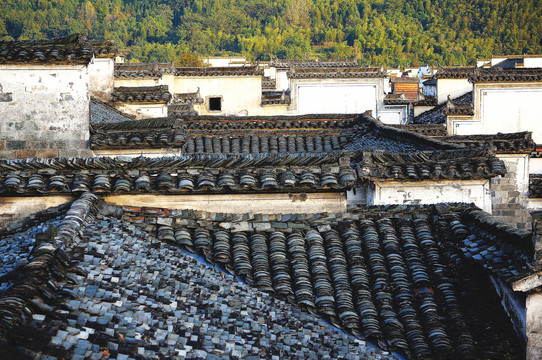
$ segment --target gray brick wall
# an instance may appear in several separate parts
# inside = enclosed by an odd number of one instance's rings
[[[528,199],[527,195],[528,173],[525,180],[526,170],[523,165],[529,159],[522,155],[515,157],[500,157],[504,162],[507,169],[507,174],[502,177],[500,176],[492,179],[490,183],[490,187],[492,199],[492,214],[501,221],[521,229],[531,230],[531,221],[530,210],[527,209]]]

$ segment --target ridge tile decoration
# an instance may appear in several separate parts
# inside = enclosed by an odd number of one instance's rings
[[[276,90],[276,80],[266,76],[265,75],[262,79],[262,90],[263,92],[268,91],[272,91]]]
[[[466,115],[470,116],[474,115],[474,104],[468,103],[464,103],[456,102],[448,98],[448,100],[445,107],[443,111],[444,115]]]
[[[75,193],[89,191],[100,193],[162,193],[175,194],[237,192],[311,191],[342,191],[352,188],[357,181],[355,170],[350,167],[347,159],[341,160],[340,154],[305,154],[298,156],[277,154],[273,156],[254,156],[250,155],[226,156],[215,154],[161,158],[121,158],[29,159],[18,161],[0,161],[0,195],[34,196]]]
[[[118,49],[116,48],[115,43],[111,40],[90,40],[90,44],[92,45],[94,52],[94,56],[100,58],[110,58],[115,57],[118,53]]]
[[[401,94],[386,94],[384,98],[384,104],[387,105],[409,105],[411,102],[405,95],[403,91]]]
[[[113,90],[112,99],[113,102],[147,103],[167,103],[171,98],[171,94],[168,90],[168,85],[159,85],[157,86],[135,87],[117,87]]]
[[[349,214],[233,215],[191,211],[125,208],[122,218],[161,240],[181,246],[242,279],[251,285],[328,319],[333,324],[356,336],[376,342],[383,348],[398,352],[411,359],[444,358],[472,359],[506,355],[518,359],[522,356],[518,339],[500,308],[498,295],[492,290],[482,268],[508,282],[529,271],[529,234],[493,222],[490,216],[478,210],[463,206],[436,210],[435,206],[417,207],[397,206],[361,208]]]
[[[426,179],[438,180],[443,179],[484,179],[506,174],[506,169],[503,161],[494,156],[488,149],[477,149],[475,150],[452,150],[445,152],[435,152],[423,151],[415,153],[395,153],[380,151],[366,152],[360,159],[353,159],[354,163],[358,161],[357,169],[359,178],[368,179],[401,180],[407,181]]]
[[[422,99],[416,100],[412,102],[413,107],[414,106],[436,106],[438,105],[438,101],[436,96],[434,96],[424,95]],[[424,82],[424,85],[426,85],[426,82]],[[432,86],[436,86],[436,83]]]
[[[0,41],[0,64],[82,64],[86,65],[90,62],[95,51],[91,43],[86,35],[78,34],[47,40],[19,40],[15,41],[3,40]]]

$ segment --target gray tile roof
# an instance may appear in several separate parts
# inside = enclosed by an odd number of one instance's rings
[[[0,323],[0,356],[15,357],[33,357],[47,353],[47,359],[66,358],[80,359],[107,356],[118,358],[165,358],[174,356],[191,359],[256,359],[260,358],[277,359],[335,358],[356,359],[394,359],[395,357],[331,326],[318,316],[309,314],[290,304],[240,282],[234,278],[196,261],[178,246],[161,242],[131,224],[111,218],[100,216],[89,224],[66,254],[71,262],[78,263],[78,269],[62,268],[62,274],[50,273],[51,280],[33,300],[28,314],[10,307],[17,284],[8,289],[8,297],[0,295],[0,314],[14,313],[20,324],[5,324],[5,317]],[[59,255],[52,244],[42,248],[43,255],[57,260]],[[76,202],[70,211],[79,206]],[[40,260],[32,259],[30,264]]]
[[[64,217],[53,221],[59,230],[42,233],[42,242],[31,250],[32,258],[15,249],[26,264],[17,268],[20,275],[0,292],[0,339],[2,356],[33,356],[42,351],[55,358],[109,355],[119,357],[139,355],[144,358],[179,355],[190,357],[233,358],[252,356],[268,358],[344,357],[393,358],[327,326],[315,315],[309,315],[299,309],[309,310],[355,336],[377,342],[380,346],[403,353],[409,358],[488,358],[505,355],[511,359],[522,358],[522,349],[482,268],[508,282],[529,269],[530,235],[498,223],[481,211],[460,205],[369,207],[342,214],[236,215],[148,208],[118,208],[99,204],[102,214],[113,214],[116,218],[95,214],[95,196],[87,194],[73,204]],[[247,285],[192,260],[181,248],[202,257],[223,271],[232,273],[246,281]],[[43,228],[39,226],[28,231],[3,238],[1,244],[10,244],[16,237],[33,236]]]
[[[134,118],[127,114],[121,112],[114,108],[108,104],[103,102],[96,99],[91,99],[90,106],[90,122],[91,126],[98,124],[112,124],[121,123],[127,121],[134,121]]]
[[[412,123],[417,124],[444,124],[446,121],[446,114],[445,116],[447,102],[437,106],[432,109],[425,112],[413,118]],[[474,93],[470,92],[458,97],[452,100],[456,103],[460,105],[465,104],[473,104],[473,94]]]

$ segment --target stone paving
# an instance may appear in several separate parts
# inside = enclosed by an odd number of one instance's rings
[[[75,259],[80,261],[79,267],[87,270],[88,274],[71,274],[61,286],[72,292],[72,298],[47,315],[35,314],[29,326],[17,331],[19,339],[22,332],[33,331],[35,340],[24,349],[19,347],[26,357],[37,359],[167,359],[171,358],[206,359],[381,359],[395,359],[390,353],[384,352],[329,325],[317,316],[306,313],[295,307],[238,281],[233,277],[200,263],[176,246],[160,242],[133,226],[114,219],[100,217],[85,229],[83,240],[73,250]]]

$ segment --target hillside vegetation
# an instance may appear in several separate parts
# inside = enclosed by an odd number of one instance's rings
[[[400,66],[427,64],[472,64],[475,58],[501,54],[542,53],[542,1],[536,0],[283,0],[1,0],[0,5],[0,39],[35,39],[52,37],[73,33],[88,33],[91,39],[113,38],[119,48],[129,50],[128,59],[135,61],[170,61],[174,58],[177,63],[191,63],[194,54],[207,55],[228,55],[241,54],[252,60],[268,60],[272,57],[285,58],[359,58],[362,64]]]

